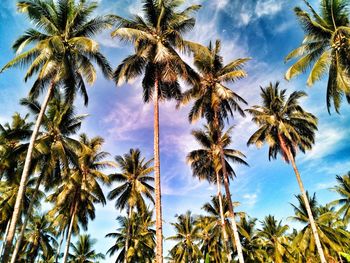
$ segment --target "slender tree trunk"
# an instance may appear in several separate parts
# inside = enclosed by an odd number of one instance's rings
[[[70,243],[73,227],[76,214],[77,208],[77,204],[79,203],[76,203],[73,212],[71,220],[69,227],[66,243],[66,246],[64,255],[63,259],[63,263],[66,263],[68,258]]]
[[[226,223],[224,214],[223,203],[222,199],[223,200],[221,188],[221,179],[218,172],[216,172],[217,186],[217,192],[219,203],[220,215],[222,228],[225,246],[226,252],[227,252],[228,262],[231,262],[232,258],[231,259],[231,254],[229,250],[229,242],[227,233],[226,228]]]
[[[127,263],[128,262],[127,257],[129,245],[129,241],[131,230],[131,226],[130,221],[132,212],[132,208],[130,205],[128,215],[128,226],[126,239],[125,244],[125,254],[124,263]]]
[[[55,259],[55,263],[59,262],[58,261],[58,260],[60,253],[62,242],[63,242],[65,229],[64,229],[62,234],[61,237],[59,244],[59,246],[56,253]]]
[[[35,141],[37,137],[42,120],[44,114],[51,96],[54,89],[55,83],[52,81],[49,87],[46,95],[43,102],[33,130],[27,152],[23,170],[15,204],[10,226],[8,235],[5,242],[5,249],[3,259],[4,263],[8,262],[9,257],[12,244],[16,229],[16,225],[19,219],[21,212],[21,206],[25,191],[26,187],[27,180],[29,176],[30,169]]]
[[[300,174],[296,165],[294,157],[291,152],[289,148],[286,144],[284,140],[280,134],[278,134],[278,135],[282,150],[284,151],[287,156],[293,167],[302,196],[302,197],[304,201],[308,216],[310,224],[315,241],[316,246],[318,251],[321,262],[322,263],[327,263],[322,247],[318,233],[314,219],[310,206],[309,201],[307,197],[306,192],[303,185]]]
[[[2,257],[2,255],[4,251],[4,248],[5,242],[4,242],[8,234],[9,229],[11,220],[10,218],[7,224],[5,232],[4,237],[0,251],[0,260]]]
[[[156,220],[156,263],[163,263],[163,244],[162,223],[162,217],[161,194],[160,162],[159,147],[159,99],[158,94],[159,90],[159,80],[157,77],[155,84],[153,97],[154,101],[154,165],[155,187],[155,198]]]
[[[35,199],[39,190],[40,184],[42,180],[42,175],[39,176],[34,192],[32,197],[27,211],[27,215],[21,227],[21,230],[19,234],[17,239],[15,248],[12,255],[11,262],[12,263],[16,263],[16,260],[18,253],[19,252],[21,243],[24,236],[24,234],[30,215],[31,217],[31,212],[33,208],[34,202],[35,204]]]

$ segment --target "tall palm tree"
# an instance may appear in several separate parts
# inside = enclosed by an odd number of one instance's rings
[[[254,144],[258,147],[262,146],[265,141],[269,146],[269,159],[276,159],[280,153],[285,161],[292,164],[306,207],[308,216],[313,233],[320,258],[322,263],[326,262],[313,216],[299,172],[295,162],[296,153],[298,149],[303,152],[312,148],[314,142],[315,132],[317,129],[317,118],[310,113],[303,110],[299,103],[299,99],[306,96],[306,93],[299,91],[295,91],[286,99],[286,89],[280,90],[278,81],[275,85],[271,84],[265,88],[261,88],[261,97],[263,101],[261,106],[255,105],[247,111],[253,116],[252,121],[260,127],[250,138],[247,143],[249,145]]]
[[[110,178],[112,182],[115,181],[122,184],[109,192],[108,199],[111,200],[118,198],[115,204],[116,208],[121,209],[121,210],[128,206],[128,217],[130,221],[132,211],[136,206],[139,209],[145,205],[143,195],[145,196],[154,203],[153,195],[154,189],[149,183],[154,181],[154,178],[150,175],[153,171],[153,167],[150,167],[153,159],[147,161],[141,157],[141,153],[139,149],[130,149],[129,153],[125,154],[122,156],[116,156],[115,159],[122,172],[120,173],[112,174]],[[128,238],[126,238],[125,251],[128,252]]]
[[[350,172],[348,172],[348,173],[342,176],[337,175],[336,178],[338,184],[334,187],[333,186],[332,190],[338,193],[341,197],[341,198],[331,202],[331,205],[340,205],[339,212],[343,215],[343,219],[346,225],[347,224],[348,224],[350,220]]]
[[[77,163],[75,163],[70,172],[69,175],[58,188],[56,192],[49,197],[49,201],[55,201],[55,206],[51,212],[51,214],[63,213],[64,215],[69,210],[70,220],[67,236],[66,247],[63,259],[63,263],[67,262],[71,236],[74,225],[76,229],[78,222],[86,229],[89,217],[92,221],[95,217],[95,210],[94,203],[100,203],[105,204],[106,202],[102,189],[99,183],[109,183],[109,177],[100,171],[106,167],[112,167],[112,163],[104,160],[107,155],[107,152],[100,151],[104,140],[100,137],[96,137],[89,139],[85,134],[80,135],[81,150],[77,153],[78,157]]]
[[[4,260],[6,262],[9,254],[21,208],[21,203],[30,169],[34,144],[38,134],[42,119],[49,101],[52,96],[54,90],[63,87],[67,96],[67,101],[72,102],[77,91],[83,95],[85,103],[89,102],[85,85],[86,80],[90,85],[95,81],[96,72],[92,62],[96,62],[106,76],[110,77],[111,69],[105,57],[100,53],[98,44],[91,37],[102,30],[110,26],[110,21],[105,17],[90,17],[97,7],[97,3],[93,2],[69,0],[50,1],[34,0],[24,0],[17,3],[19,12],[25,13],[29,19],[37,27],[29,29],[14,42],[13,48],[18,54],[14,59],[4,66],[1,72],[11,67],[18,66],[29,66],[25,76],[25,82],[34,75],[38,76],[30,91],[30,96],[37,97],[43,89],[48,89],[42,104],[40,113],[38,114],[27,152],[19,191],[5,247]],[[23,51],[25,47],[29,47],[28,51]]]
[[[42,251],[44,255],[47,254],[51,254],[53,250],[53,246],[54,246],[56,242],[55,237],[55,231],[51,223],[46,216],[42,215],[35,215],[30,221],[26,230],[25,235],[25,249],[27,257],[27,262],[34,263],[37,257],[38,257],[39,251]]]
[[[288,80],[304,72],[311,66],[311,70],[307,82],[310,87],[317,81],[321,79],[328,72],[328,79],[326,100],[329,113],[332,105],[338,113],[343,95],[345,95],[350,104],[350,58],[349,54],[350,44],[350,13],[348,7],[349,4],[347,0],[320,0],[320,13],[317,13],[308,1],[304,0],[309,9],[311,14],[303,10],[299,7],[295,7],[295,13],[305,33],[304,39],[299,47],[294,50],[286,57],[286,61],[296,58],[299,58],[287,71],[285,77]]]
[[[188,211],[184,214],[177,216],[177,223],[170,223],[175,227],[176,234],[166,239],[170,240],[177,241],[177,244],[171,249],[175,251],[174,252],[176,258],[176,262],[183,263],[191,263],[198,262],[202,258],[202,254],[199,247],[197,243],[199,239],[199,228],[195,224],[196,217],[192,216],[190,211]]]
[[[338,252],[345,252],[345,248],[350,236],[349,232],[346,231],[342,221],[333,210],[325,207],[319,206],[315,194],[311,196],[307,193],[308,200],[313,214],[315,218],[315,222],[320,238],[320,240],[323,250],[328,261],[337,256]],[[292,204],[295,214],[294,216],[290,217],[292,220],[302,224],[304,226],[295,237],[293,242],[298,249],[303,253],[303,257],[310,257],[315,251],[315,242],[310,224],[308,218],[305,204],[301,194],[296,196],[298,202],[297,205]]]
[[[154,262],[155,254],[154,249],[156,245],[155,242],[155,232],[153,228],[154,222],[152,218],[154,212],[149,210],[145,207],[139,211],[131,213],[131,217],[120,216],[116,218],[120,227],[116,232],[107,234],[106,237],[111,237],[116,239],[115,244],[106,252],[111,256],[115,254],[118,250],[119,252],[115,263],[132,262],[149,263]],[[129,240],[129,247],[127,252],[125,245],[127,240]]]
[[[221,47],[221,43],[218,39],[213,47],[211,42],[208,47],[203,46],[199,44],[191,42],[187,42],[187,44],[194,54],[194,64],[199,71],[200,79],[191,89],[184,93],[181,103],[185,104],[194,99],[195,101],[189,115],[189,121],[193,122],[201,118],[205,117],[208,123],[218,130],[224,125],[224,121],[233,115],[233,111],[237,111],[244,117],[244,112],[240,104],[248,104],[245,100],[226,85],[232,83],[239,79],[243,78],[247,75],[243,68],[244,64],[250,59],[242,58],[231,61],[224,66],[223,58],[220,54]],[[229,177],[225,164],[223,148],[219,145],[221,162],[223,173],[226,196],[228,199],[231,218],[234,222],[234,213],[229,185]],[[244,259],[238,234],[235,223],[233,223],[235,242],[238,252],[239,262],[243,263]]]
[[[38,147],[44,149],[41,157],[40,174],[36,183],[36,190],[38,191],[42,181],[44,183],[46,190],[52,189],[59,184],[62,178],[61,172],[67,173],[68,169],[68,164],[76,159],[75,151],[79,148],[79,142],[71,137],[73,135],[79,130],[85,115],[76,115],[74,108],[70,105],[65,103],[59,93],[56,93],[54,98],[50,102],[46,114],[44,114],[42,122],[43,131],[38,136],[37,141]],[[11,259],[11,263],[15,263],[17,255],[19,251],[26,226],[29,217],[26,217],[21,227]],[[21,101],[22,105],[26,105],[33,114],[37,115],[40,111],[40,104],[35,101],[25,99]],[[28,208],[28,212],[30,215],[32,209],[33,203],[31,202]],[[32,200],[35,200],[36,191],[34,194]]]
[[[93,248],[94,244],[96,243],[96,239],[91,239],[90,235],[84,234],[86,235],[80,235],[75,245],[71,243],[71,247],[74,253],[70,254],[69,255],[69,261],[67,262],[74,263],[87,263],[96,262],[96,260],[105,258],[103,254],[101,253],[96,253],[96,252]]]
[[[231,143],[231,139],[230,135],[232,128],[223,133],[221,126],[220,125],[218,130],[214,125],[210,125],[206,126],[204,130],[196,130],[192,132],[196,139],[202,147],[201,149],[192,151],[187,157],[187,159],[191,166],[194,176],[207,180],[211,183],[216,183],[218,190],[218,198],[219,202],[223,233],[227,245],[228,241],[228,236],[226,232],[221,188],[222,183],[225,183],[225,172],[232,179],[235,173],[228,161],[245,165],[249,165],[244,161],[245,155],[237,150],[227,148]],[[240,247],[236,238],[238,234],[235,218],[232,218],[232,226],[234,234],[237,251],[239,251]],[[231,198],[226,197],[229,207],[229,211],[233,211],[233,204],[230,209],[232,202]],[[224,167],[222,164],[221,151],[224,153]],[[227,249],[227,255],[230,261],[230,254]],[[243,256],[238,252],[240,258],[243,260]]]
[[[112,36],[129,42],[134,45],[135,53],[125,58],[115,71],[113,78],[117,84],[121,84],[124,80],[128,81],[138,76],[143,74],[142,84],[144,101],[149,103],[153,98],[154,108],[154,162],[155,184],[156,228],[157,235],[156,263],[163,263],[162,225],[160,168],[159,141],[159,102],[163,100],[172,99],[180,99],[181,93],[178,77],[181,77],[187,81],[191,81],[193,73],[191,69],[180,57],[175,48],[184,48],[183,34],[193,28],[196,20],[190,16],[193,12],[199,9],[199,5],[193,5],[181,11],[179,9],[184,1],[160,0],[143,0],[143,17],[136,15],[129,19],[115,16],[117,23],[117,29],[113,31]]]
[[[269,215],[261,222],[263,227],[259,230],[259,234],[266,243],[264,248],[272,260],[272,262],[279,263],[287,262],[285,261],[290,257],[288,249],[288,240],[285,234],[289,227],[287,225],[283,225],[281,221],[278,222],[273,216]]]

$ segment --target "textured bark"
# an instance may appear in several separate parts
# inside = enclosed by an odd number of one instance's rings
[[[281,134],[278,134],[278,136],[282,150],[286,155],[291,163],[293,167],[302,196],[302,197],[304,201],[308,216],[310,224],[315,241],[316,246],[318,251],[321,262],[322,263],[327,263],[322,247],[317,230],[313,215],[310,206],[309,201],[307,197],[306,192],[303,185],[300,174],[297,168],[294,157],[291,152],[289,148],[285,143],[285,142]]]
[[[42,120],[44,114],[51,96],[54,89],[55,83],[51,82],[46,95],[43,102],[33,130],[28,148],[25,161],[20,183],[19,189],[17,195],[8,235],[5,242],[5,246],[3,260],[4,263],[8,262],[9,257],[12,244],[16,229],[17,223],[21,214],[21,207],[24,195],[26,189],[26,185],[29,175],[35,141],[37,137]]]
[[[160,166],[159,143],[159,100],[158,95],[159,83],[159,79],[156,79],[155,86],[154,95],[153,93],[154,99],[154,157],[154,165],[155,187],[155,199],[156,221],[156,263],[163,263],[163,245],[162,222],[162,216],[161,197]]]
[[[42,180],[42,176],[41,175],[38,179],[34,192],[29,205],[25,219],[21,227],[21,230],[19,234],[17,239],[15,248],[12,254],[11,261],[11,263],[16,263],[16,259],[19,251],[20,249],[21,243],[23,239],[25,230],[28,222],[31,215],[31,212],[33,208],[34,202],[35,204],[35,199],[39,190],[40,184]]]
[[[226,228],[226,224],[223,207],[223,203],[222,200],[223,200],[221,188],[221,179],[218,172],[216,172],[217,186],[217,192],[219,203],[220,215],[222,228],[225,246],[226,252],[227,252],[228,262],[231,262],[232,258],[231,259],[231,254],[229,250],[229,242],[227,233]]]
[[[67,262],[69,251],[70,243],[73,227],[74,222],[76,214],[77,208],[78,203],[76,203],[75,208],[74,208],[70,224],[69,228],[66,242],[66,246],[64,255],[63,260],[62,262],[65,263]]]

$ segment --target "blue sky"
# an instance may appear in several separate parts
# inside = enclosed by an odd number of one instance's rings
[[[283,64],[284,57],[302,41],[302,32],[295,18],[293,11],[294,4],[304,7],[303,1],[273,0],[247,0],[243,1],[225,0],[189,0],[188,3],[199,3],[204,5],[197,15],[197,25],[185,38],[205,44],[220,38],[222,42],[222,53],[226,62],[239,57],[252,57],[247,66],[248,77],[230,86],[252,105],[259,103],[259,87],[278,80],[290,92],[297,90],[306,90],[309,96],[302,101],[305,109],[315,114],[319,119],[319,127],[314,148],[305,155],[299,154],[297,160],[305,186],[311,192],[316,192],[320,203],[324,204],[334,199],[336,195],[327,189],[335,184],[335,174],[343,174],[350,169],[350,106],[344,103],[341,109],[341,115],[336,114],[328,115],[325,102],[325,80],[320,81],[313,88],[307,88],[305,74],[287,83],[283,78],[285,72],[289,65]],[[99,135],[105,138],[105,149],[113,156],[123,154],[131,148],[139,147],[147,158],[151,158],[153,151],[153,118],[152,105],[143,104],[140,78],[129,84],[118,87],[111,81],[105,80],[99,73],[97,82],[88,90],[90,101],[87,109],[77,100],[77,112],[90,114],[81,130],[91,136]],[[245,153],[250,167],[236,167],[237,178],[231,183],[232,199],[241,203],[237,209],[259,219],[268,214],[272,214],[290,224],[287,218],[293,211],[289,203],[295,201],[294,195],[300,192],[292,169],[279,158],[269,163],[266,146],[258,150],[254,147],[247,148],[246,141],[256,128],[248,116],[244,118],[237,116],[230,123],[235,126],[232,147],[240,150]],[[202,205],[216,192],[215,187],[192,178],[190,169],[184,160],[187,153],[198,147],[190,134],[191,129],[201,127],[201,122],[191,126],[186,119],[190,106],[176,110],[174,102],[167,102],[161,105],[160,124],[161,171],[163,198],[164,234],[169,237],[173,232],[170,222],[175,220],[174,216],[189,209],[198,214]],[[0,75],[0,123],[8,121],[14,112],[26,113],[18,103],[19,99],[26,96],[31,83],[23,83],[24,70],[14,69]],[[29,25],[22,15],[15,13],[15,0],[1,0],[0,5],[0,33],[2,37],[0,41],[0,65],[3,65],[14,56],[10,47],[13,42]],[[115,231],[117,227],[115,218],[121,213],[114,208],[114,202],[109,202],[105,207],[97,206],[97,217],[89,226],[89,233],[98,240],[96,247],[98,251],[105,252],[113,244],[113,240],[104,238],[105,234]],[[122,59],[133,51],[131,47],[110,38],[108,31],[97,37],[103,51],[115,68]],[[139,0],[100,0],[99,14],[115,13],[124,16],[140,12],[141,4]],[[169,248],[172,243],[165,241],[165,249]],[[105,194],[111,189],[105,188]],[[108,257],[105,262],[112,262]],[[184,57],[188,61],[192,60],[188,57]]]

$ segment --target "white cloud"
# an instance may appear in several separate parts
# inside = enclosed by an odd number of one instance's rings
[[[244,204],[249,207],[253,207],[256,203],[258,198],[258,194],[257,193],[254,193],[250,194],[244,194],[243,197],[244,201],[243,205]]]
[[[275,14],[279,12],[282,8],[282,3],[281,1],[271,0],[267,0],[263,1],[258,1],[256,5],[255,12],[255,14],[259,17],[266,16],[270,16]]]

